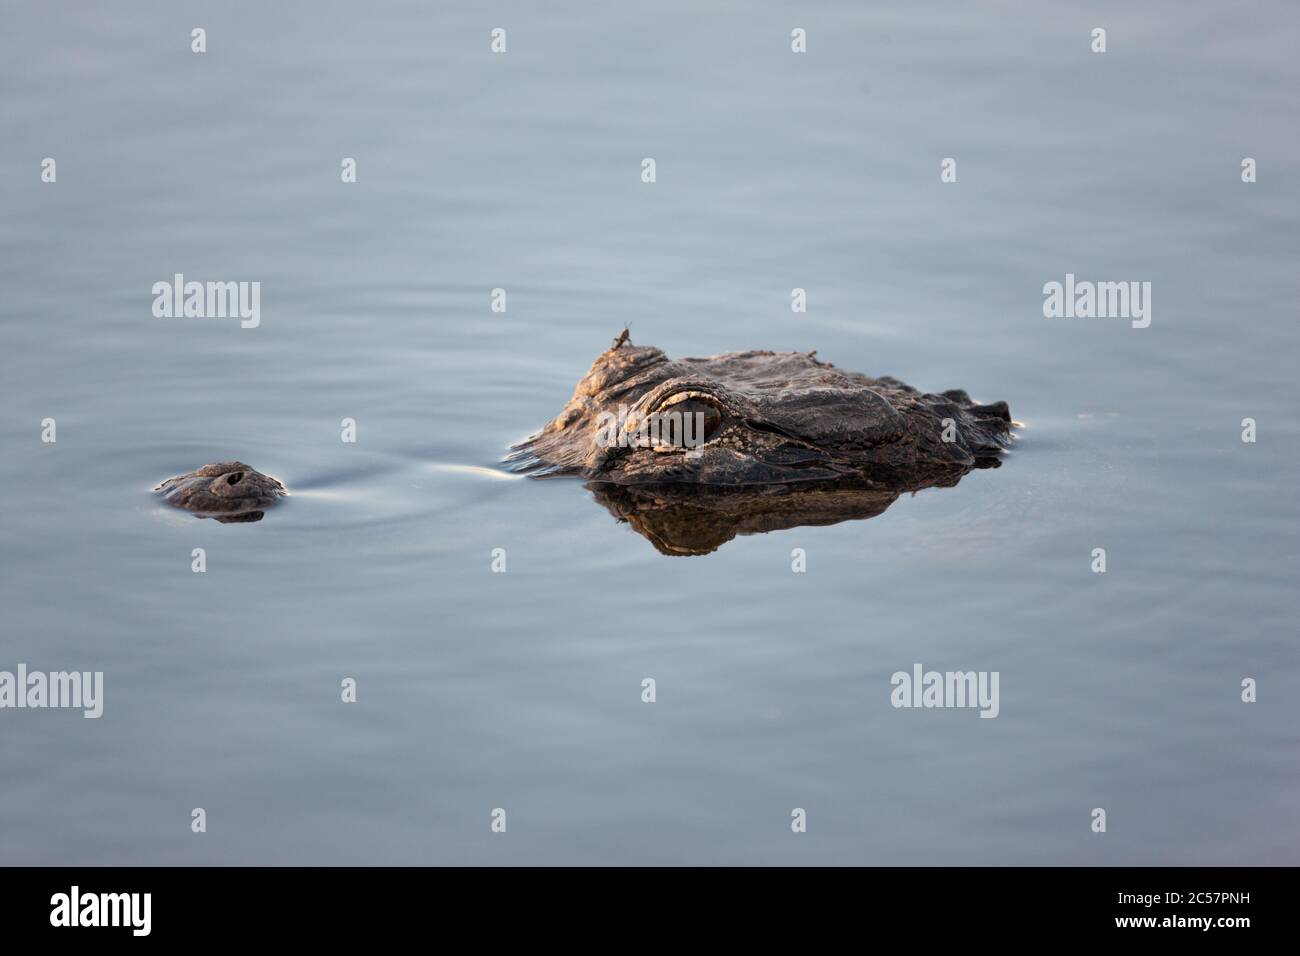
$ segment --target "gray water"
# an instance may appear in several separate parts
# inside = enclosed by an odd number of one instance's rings
[[[1025,3],[611,4],[11,4],[0,37],[0,323],[3,575],[0,669],[103,671],[103,717],[67,710],[0,710],[0,863],[485,863],[1248,864],[1298,861],[1297,445],[1298,9],[1289,5]],[[1009,402],[1020,436],[1001,468],[901,499],[879,518],[737,537],[707,556],[665,557],[571,480],[510,480],[498,468],[505,449],[557,413],[592,360],[623,327],[676,357],[748,349],[811,350],[840,367]],[[282,479],[294,494],[257,524],[217,524],[159,504],[149,492],[162,478],[233,457]],[[891,707],[891,674],[913,668],[999,672],[1000,714]],[[1152,282],[1152,320],[1043,318],[1043,285],[1065,277]],[[186,278],[261,282],[261,323],[152,316],[153,283]],[[507,52],[490,53],[491,28],[507,29]],[[957,183],[939,182],[943,158],[957,159]],[[341,183],[342,158],[357,159],[358,182]],[[1089,51],[1095,26],[1107,28],[1107,53]],[[1242,157],[1258,161],[1258,182],[1241,182]],[[807,53],[790,51],[792,28],[807,29]],[[792,288],[807,289],[808,312],[791,312]],[[196,26],[207,29],[207,53],[189,50]],[[57,182],[41,182],[42,158],[56,159]],[[191,572],[192,549],[206,548],[207,572]],[[1258,702],[1241,701],[1243,679],[1258,681]]]

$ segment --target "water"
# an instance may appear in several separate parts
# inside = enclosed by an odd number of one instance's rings
[[[15,7],[0,39],[0,228],[4,621],[0,668],[104,671],[103,718],[67,711],[0,711],[0,863],[1294,863],[1300,845],[1296,622],[1297,254],[1296,9],[1165,3],[1063,12],[1028,3],[917,7],[627,5],[229,4],[199,12],[162,3],[93,8]],[[559,411],[583,371],[626,323],[635,340],[683,356],[753,348],[815,350],[841,367],[1007,402],[1024,428],[1004,466],[900,501],[868,520],[737,537],[706,557],[667,558],[596,503],[578,481],[503,480],[494,471],[506,448]],[[162,478],[230,457],[282,478],[294,494],[259,523],[222,525],[158,506],[148,492]],[[890,707],[890,676],[914,665],[1000,672],[1000,715]],[[1153,282],[1151,327],[1110,319],[1045,320],[1041,287],[1065,276]],[[195,280],[261,281],[261,324],[152,317],[152,284],[180,272]],[[1089,30],[1107,27],[1109,53],[1089,53]],[[488,53],[493,26],[508,29],[508,53]],[[789,52],[792,27],[808,29],[808,54]],[[938,182],[943,157],[958,159],[958,183]],[[1259,182],[1240,182],[1242,156],[1258,159]],[[207,28],[208,53],[189,52],[192,27]],[[809,312],[790,312],[791,288],[808,289]],[[357,158],[358,183],[340,183],[342,157]],[[1091,808],[1107,809],[1108,833],[1090,832]],[[1258,703],[1240,702],[1244,677],[1259,680]],[[57,159],[57,183],[39,182],[43,157]],[[494,287],[508,290],[508,312],[488,310]],[[793,807],[808,811],[807,834],[790,832]],[[207,810],[207,834],[190,832],[193,807]],[[657,183],[640,182],[642,158],[657,160]],[[492,549],[506,549],[508,573],[490,572]],[[791,549],[806,550],[808,573],[791,573]],[[1244,417],[1258,421],[1257,443],[1239,440]],[[357,703],[340,702],[343,678],[357,680]],[[489,830],[496,807],[508,811],[506,835]],[[39,441],[45,417],[57,420],[57,443]],[[1095,547],[1107,549],[1107,573],[1090,572]]]

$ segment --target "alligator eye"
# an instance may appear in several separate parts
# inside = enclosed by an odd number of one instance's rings
[[[713,438],[721,427],[723,420],[722,412],[718,406],[705,399],[692,396],[663,405],[656,414],[659,420],[659,445],[677,447],[694,447],[704,444]]]
[[[237,472],[227,476],[227,481],[229,485],[236,485],[243,477],[243,472]]]

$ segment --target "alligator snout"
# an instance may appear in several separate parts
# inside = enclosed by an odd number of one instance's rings
[[[224,523],[256,521],[262,518],[265,509],[289,493],[279,480],[259,472],[240,461],[209,463],[192,472],[165,480],[154,489],[168,504],[191,512],[200,517],[209,517]]]

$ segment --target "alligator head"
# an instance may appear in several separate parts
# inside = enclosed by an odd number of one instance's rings
[[[288,493],[283,485],[276,479],[258,472],[241,461],[208,464],[193,472],[167,479],[154,489],[169,504],[192,512],[201,517],[209,517],[223,523],[260,521],[264,515],[263,510]]]
[[[873,379],[817,360],[814,353],[747,352],[671,360],[659,349],[631,344],[626,329],[582,378],[565,408],[536,434],[515,447],[507,461],[517,470],[540,476],[573,475],[584,477],[597,500],[666,555],[705,555],[737,535],[871,518],[885,511],[903,492],[955,485],[970,469],[996,467],[1012,436],[1007,403],[977,404],[962,390],[926,394],[892,377]]]
[[[976,467],[992,466],[1009,443],[1011,420],[1006,402],[978,405],[962,390],[926,394],[892,377],[873,379],[817,360],[814,353],[747,352],[671,360],[658,348],[632,345],[626,329],[583,377],[565,408],[538,433],[514,448],[508,461],[517,469],[539,475],[568,474],[617,485],[664,484],[727,487],[850,481],[897,491],[933,486]]]

